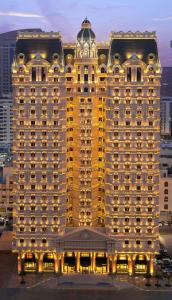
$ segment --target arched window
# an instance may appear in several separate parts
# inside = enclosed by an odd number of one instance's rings
[[[67,73],[71,73],[72,70],[71,67],[67,67],[66,71]]]
[[[106,73],[106,69],[103,67],[101,67],[101,73]]]
[[[88,92],[88,88],[86,86],[84,89],[84,93],[87,93]]]
[[[59,68],[58,67],[54,67],[54,72],[56,75],[59,71]]]

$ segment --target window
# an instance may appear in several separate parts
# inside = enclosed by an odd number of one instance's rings
[[[131,73],[132,75],[131,71],[131,67],[129,68],[127,68],[127,82],[131,82]]]
[[[165,204],[164,207],[165,210],[168,210],[168,204]]]
[[[36,67],[32,67],[32,81],[36,81]]]
[[[45,82],[46,80],[46,69],[47,68],[43,67],[41,69],[41,81]]]
[[[139,68],[141,67],[137,68],[137,82],[141,82],[141,68]]]
[[[87,93],[88,92],[88,88],[86,86],[84,89],[84,93]]]

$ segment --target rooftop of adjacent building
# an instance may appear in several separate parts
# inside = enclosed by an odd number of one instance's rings
[[[172,97],[172,67],[165,67],[162,69],[161,86],[161,92],[160,90],[161,97]]]
[[[14,40],[12,39],[16,40],[17,36],[20,32],[42,32],[42,29],[38,28],[29,28],[27,29],[20,29],[12,31],[1,33],[0,34],[0,43],[4,41],[4,42],[10,40]]]

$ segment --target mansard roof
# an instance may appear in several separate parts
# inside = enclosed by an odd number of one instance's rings
[[[146,63],[148,62],[148,55],[150,54],[154,54],[155,60],[156,62],[158,59],[158,51],[156,39],[155,35],[152,35],[155,33],[139,33],[141,32],[133,33],[130,32],[125,34],[123,33],[112,33],[112,37],[110,47],[110,58],[112,59],[114,55],[118,53],[120,56],[120,62],[122,63],[127,60],[128,56],[128,54],[135,54],[141,56],[142,61]]]
[[[30,36],[32,37],[27,36],[23,38],[22,36],[18,38],[16,45],[16,50],[15,52],[16,56],[21,53],[25,55],[25,62],[27,63],[31,58],[32,54],[43,53],[46,60],[50,62],[52,61],[53,54],[57,53],[59,56],[60,60],[62,60],[63,53],[62,44],[60,37],[61,36],[48,37],[42,36],[44,37],[39,36],[35,34],[36,35]]]

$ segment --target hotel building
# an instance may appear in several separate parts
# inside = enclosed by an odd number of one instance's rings
[[[13,119],[14,215],[13,251],[18,253],[18,271],[47,272],[71,272],[124,273],[128,274],[154,272],[153,258],[159,249],[158,230],[159,204],[159,182],[160,76],[161,72],[155,32],[143,32],[112,32],[109,41],[104,43],[97,42],[89,21],[85,19],[78,34],[76,43],[64,44],[59,33],[22,33],[18,35],[15,57],[12,69],[14,101]]]

